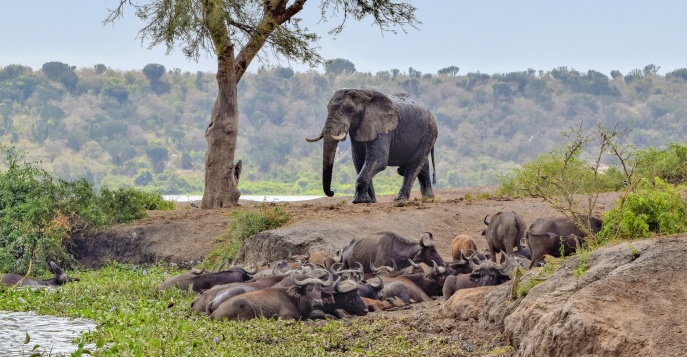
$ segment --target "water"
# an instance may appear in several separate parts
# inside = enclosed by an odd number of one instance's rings
[[[40,345],[38,349],[32,352],[39,352],[44,355],[55,356],[59,354],[68,355],[78,349],[78,345],[72,341],[78,341],[81,332],[94,331],[97,326],[95,322],[85,319],[64,318],[48,315],[38,315],[34,312],[16,312],[0,311],[0,356],[31,356],[33,346]],[[30,337],[30,342],[25,345],[23,343],[27,332]],[[95,345],[88,346],[91,350],[95,349]]]
[[[246,200],[262,202],[291,202],[298,201],[311,200],[321,198],[325,196],[293,196],[283,195],[279,196],[273,195],[241,195],[239,200]],[[163,195],[164,200],[179,202],[185,202],[198,201],[202,200],[202,196],[192,195]]]

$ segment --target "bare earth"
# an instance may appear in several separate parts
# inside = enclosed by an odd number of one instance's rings
[[[435,352],[437,356],[486,355],[495,348],[504,348],[500,355],[535,356],[628,356],[632,355],[677,356],[687,353],[687,258],[687,236],[682,235],[621,244],[591,253],[589,270],[581,277],[571,274],[579,263],[574,257],[546,281],[532,289],[526,297],[513,301],[509,299],[511,283],[494,288],[471,289],[455,296],[444,305],[443,298],[398,311],[371,313],[361,319],[387,318],[398,322],[390,333],[401,334],[417,343],[428,340],[444,340],[446,348]],[[380,196],[376,204],[351,204],[351,197],[341,196],[289,203],[268,203],[291,213],[293,217],[286,227],[250,238],[238,255],[241,262],[265,261],[283,258],[291,251],[297,253],[318,249],[333,253],[357,236],[378,231],[394,231],[410,239],[417,239],[425,230],[432,233],[438,249],[446,261],[450,261],[450,241],[460,233],[473,237],[482,251],[487,244],[480,234],[484,227],[483,220],[486,215],[511,210],[518,213],[528,226],[536,217],[558,215],[555,211],[538,198],[516,199],[493,198],[491,187],[437,189],[434,202],[420,201],[418,192],[413,191],[410,200],[401,204],[393,201],[393,196]],[[124,226],[119,226],[79,242],[75,248],[84,266],[97,267],[109,259],[137,263],[170,262],[187,267],[202,260],[215,247],[215,240],[228,226],[230,209],[202,210],[179,203],[175,211],[152,211],[145,220]],[[610,192],[601,196],[594,211],[599,213],[613,206],[616,195]],[[240,209],[260,209],[262,203],[242,200]]]

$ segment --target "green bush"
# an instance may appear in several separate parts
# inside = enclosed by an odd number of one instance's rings
[[[259,210],[238,209],[230,212],[230,224],[225,233],[217,238],[218,242],[225,243],[212,251],[207,257],[208,263],[212,266],[235,259],[238,250],[247,238],[260,232],[278,228],[287,223],[291,219],[291,214],[276,206],[269,210],[267,204],[262,204]]]
[[[538,158],[533,161],[528,162],[504,175],[499,175],[500,185],[496,193],[498,195],[525,196],[544,193],[550,193],[554,194],[558,191],[565,190],[569,192],[588,193],[612,191],[621,187],[624,180],[623,176],[617,168],[608,169],[605,173],[599,173],[595,179],[594,171],[586,161],[578,159],[579,153],[575,155],[566,163],[561,156],[555,153],[542,153]]]
[[[641,177],[651,181],[655,176],[674,185],[687,183],[687,145],[674,144],[670,144],[667,149],[659,150],[652,147],[637,152],[637,160],[642,163],[638,172]]]
[[[5,272],[26,273],[30,267],[40,273],[48,270],[48,261],[54,261],[64,267],[70,267],[74,261],[69,252],[73,237],[86,231],[115,223],[125,222],[144,217],[146,209],[173,208],[173,202],[164,202],[159,194],[142,192],[132,189],[112,191],[105,188],[98,195],[93,189],[92,185],[84,179],[69,182],[54,177],[34,163],[25,161],[23,156],[14,147],[0,146],[0,151],[5,157],[5,162],[0,167],[7,168],[0,172],[0,271]]]
[[[687,232],[687,203],[681,194],[681,189],[656,177],[652,182],[642,179],[636,192],[628,195],[624,203],[619,201],[616,208],[611,209],[604,214],[604,226],[597,236],[602,241],[611,241],[617,239],[639,239],[649,237],[654,234],[671,234]]]

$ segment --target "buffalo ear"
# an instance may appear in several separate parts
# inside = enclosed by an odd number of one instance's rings
[[[354,134],[354,139],[358,141],[371,141],[382,135],[386,134],[393,130],[397,127],[399,119],[399,113],[389,97],[382,93],[375,91],[369,91],[369,99],[365,106],[363,117],[357,129]]]

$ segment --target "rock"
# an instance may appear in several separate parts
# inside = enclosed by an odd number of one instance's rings
[[[687,347],[687,339],[674,338],[687,324],[687,289],[683,284],[687,279],[687,238],[667,237],[619,244],[592,252],[588,257],[589,267],[580,278],[571,273],[579,266],[579,256],[570,259],[544,282],[531,289],[522,300],[506,303],[511,284],[501,285],[488,295],[480,318],[486,322],[498,324],[509,343],[517,349],[516,356],[627,356],[646,355],[675,356],[683,354]],[[632,251],[639,251],[638,258]]]
[[[484,287],[457,290],[442,306],[441,311],[450,317],[464,321],[471,319],[477,319],[479,316],[484,304],[485,296],[493,290],[496,286],[488,286]]]

